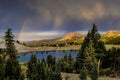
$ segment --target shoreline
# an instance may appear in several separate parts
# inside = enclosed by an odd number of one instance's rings
[[[36,52],[49,51],[56,51],[69,50],[79,50],[81,47],[81,45],[72,45],[74,46],[69,46],[65,47],[67,46],[63,47],[46,47],[48,46],[40,47],[25,47],[25,46],[21,48],[17,48],[18,52],[16,53],[17,55],[31,52]],[[120,46],[118,45],[105,45],[105,46],[107,50],[113,47],[120,48]]]
[[[17,55],[31,52],[38,52],[51,51],[57,51],[70,50],[79,50],[81,46],[82,45],[78,45],[76,46],[61,47],[28,47],[30,48],[19,50],[21,49],[16,49],[19,51],[16,53]]]

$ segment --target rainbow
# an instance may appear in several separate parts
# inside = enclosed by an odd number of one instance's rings
[[[22,39],[22,36],[24,31],[24,27],[21,27],[21,28],[18,35],[17,39],[20,40]]]
[[[21,27],[17,38],[18,40],[22,40],[22,38],[24,34],[25,26],[27,26],[28,21],[29,20],[25,19],[22,26]]]

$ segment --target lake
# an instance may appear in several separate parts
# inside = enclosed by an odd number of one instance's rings
[[[66,51],[51,51],[37,52],[31,52],[25,53],[18,55],[18,60],[21,62],[28,62],[32,54],[35,54],[38,60],[39,58],[40,60],[44,58],[45,60],[48,55],[52,55],[53,56],[57,58],[55,59],[58,59],[62,57],[66,54],[67,55],[71,54],[71,55],[74,59],[74,61],[78,52],[77,50],[68,50]]]

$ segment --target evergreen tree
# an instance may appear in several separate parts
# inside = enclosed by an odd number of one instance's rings
[[[16,49],[14,43],[14,39],[13,41],[14,36],[11,29],[8,29],[5,33],[5,39],[6,51],[7,57],[5,67],[5,74],[6,80],[18,80],[20,78],[21,74],[21,69],[18,61],[15,54],[16,53]]]
[[[91,31],[88,32],[86,39],[83,44],[82,46],[82,47],[81,51],[84,52],[84,48],[87,47],[88,42],[89,44],[90,40],[95,43],[92,44],[94,45],[93,46],[95,49],[95,53],[100,54],[107,52],[106,51],[106,49],[103,42],[101,41],[100,40],[101,37],[99,33],[98,32],[97,27],[94,23],[93,25],[93,29],[92,27]],[[86,44],[85,46],[84,44],[85,44]]]
[[[40,80],[62,80],[60,70],[59,66],[58,68],[56,65],[54,70],[53,68],[55,67],[51,66],[49,67],[47,63],[46,62],[43,66],[43,67],[42,71],[43,69],[42,75],[42,79]]]
[[[84,79],[83,76],[85,76],[85,74],[91,74],[91,78],[92,80],[97,80],[99,75],[99,72],[98,72],[99,70],[98,70],[98,65],[96,60],[95,55],[97,55],[95,54],[95,50],[93,46],[93,42],[91,40],[90,43],[88,44],[88,47],[85,49],[85,53],[84,54],[85,54],[85,60],[84,61],[83,67],[81,71],[81,74],[82,76],[81,77],[82,80]],[[87,72],[86,73],[84,72],[84,69],[87,69]],[[83,79],[82,79],[83,78]]]
[[[5,73],[4,68],[4,62],[2,56],[0,56],[0,80],[4,80],[4,71]]]
[[[74,60],[71,55],[71,52],[68,57],[68,65],[69,63],[68,68],[68,72],[72,73],[74,69]]]
[[[76,57],[76,64],[75,62],[76,72],[79,73],[80,73],[80,68],[81,70],[85,62],[84,59],[85,61],[85,54],[82,53],[78,53]],[[78,51],[80,52],[80,50]]]
[[[46,62],[37,60],[36,56],[35,55],[31,55],[30,61],[28,63],[28,67],[27,65],[28,69],[27,72],[27,76],[29,80],[62,80],[61,77],[60,69],[53,65],[49,66],[47,62],[46,64]],[[52,68],[56,67],[55,68],[55,69]]]
[[[104,59],[102,60],[104,60],[103,63],[103,68],[106,68],[111,67],[112,70],[119,70],[120,68],[120,49],[119,48],[111,47],[113,48],[109,49],[105,55]]]
[[[62,72],[72,73],[74,69],[74,60],[71,55],[71,52],[68,57],[67,54],[63,55],[65,56],[57,60],[57,65],[59,68],[59,65]]]
[[[100,40],[100,34],[98,32],[97,27],[94,23],[93,26],[93,28],[89,31],[88,32],[88,33],[83,42],[81,47],[81,51],[80,49],[78,55],[77,53],[76,62],[76,71],[79,72],[81,68],[82,68],[85,63],[86,56],[85,58],[86,55],[85,52],[86,54],[86,49],[89,45],[89,44],[92,40],[93,44],[94,45],[92,45],[95,50],[95,52],[97,55],[96,54],[97,59],[99,59],[103,60],[103,56],[106,51],[106,49],[103,42],[101,41]]]
[[[46,59],[46,63],[47,62],[49,67],[52,66],[54,66],[56,61],[56,58],[51,55],[48,55]]]
[[[12,58],[10,58],[6,61],[5,70],[5,76],[7,80],[16,80],[20,79],[21,73],[21,69],[19,63],[16,59]]]
[[[101,60],[102,62],[103,60],[103,58],[106,52],[106,49],[104,44],[100,39],[101,37],[99,33],[98,32],[97,27],[94,23],[93,26],[93,27],[90,33],[90,37],[89,42],[91,39],[94,43],[93,42],[93,46],[95,49],[95,50],[96,55],[97,53],[96,58]]]
[[[16,49],[14,43],[14,38],[13,40],[14,36],[11,29],[9,28],[5,33],[5,38],[4,36],[5,40],[6,50],[6,55],[7,53],[9,57],[10,55],[10,58],[13,58],[11,57],[16,58],[15,54],[17,50]]]
[[[67,63],[68,60],[68,57],[66,51],[64,53],[64,59]]]
[[[93,42],[91,40],[88,46],[88,48],[87,46],[84,53],[85,55],[85,59],[84,64],[88,70],[89,73],[91,73],[92,66],[93,60],[92,58],[95,57],[96,53],[95,54],[95,50],[93,46]]]
[[[80,70],[79,68],[80,71],[81,67],[83,67],[83,64],[88,70],[90,74],[92,67],[92,57],[96,55],[95,52],[95,50],[93,46],[93,42],[91,40],[88,44],[88,46],[84,49],[84,53],[80,55],[82,55],[81,57],[79,54],[80,57],[77,56],[77,61],[79,61],[80,63],[79,62],[80,66]],[[80,61],[81,61],[82,62],[80,62]]]
[[[68,57],[68,61],[73,62],[74,61],[71,55],[71,52]]]
[[[42,63],[46,63],[45,59],[43,57],[42,62]]]
[[[37,69],[36,70],[37,66],[37,60],[36,55],[31,55],[30,62],[29,60],[28,64],[27,68],[28,66],[27,76],[29,80],[36,80],[37,71],[36,73]]]
[[[45,67],[43,62],[39,61],[38,62],[36,68],[36,72],[35,70],[36,74],[36,80],[45,80],[46,78],[45,71]]]
[[[85,66],[83,66],[83,67],[80,71],[80,77],[79,75],[80,80],[87,80],[87,70]]]
[[[60,70],[57,66],[56,69],[54,71],[51,69],[50,68],[51,72],[50,70],[50,77],[49,75],[50,78],[48,79],[53,80],[62,80],[61,73],[60,74]]]
[[[40,75],[41,73],[40,80],[47,80],[49,77],[49,69],[47,63],[41,63],[41,68],[38,68],[38,69],[40,73],[37,75]]]
[[[25,75],[23,74],[21,74],[19,80],[25,80]]]
[[[98,65],[96,60],[94,56],[93,58],[93,65],[92,69],[91,78],[93,80],[98,80],[99,74]]]

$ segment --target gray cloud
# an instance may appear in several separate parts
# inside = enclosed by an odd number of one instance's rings
[[[22,40],[27,39],[32,39],[30,38],[37,39],[41,39],[57,37],[64,34],[68,32],[75,31],[79,32],[80,31],[85,32],[89,29],[90,29],[93,23],[95,23],[97,24],[100,31],[106,31],[110,29],[113,29],[120,30],[120,4],[119,6],[120,0],[76,0],[0,0],[0,32],[5,32],[6,29],[10,27],[10,29],[11,27],[17,36],[18,34],[17,38]],[[41,35],[37,35],[39,34],[37,33],[42,34],[45,32],[50,32],[47,34]],[[55,30],[56,32],[57,33],[53,34],[50,33],[54,33]]]
[[[96,23],[100,28],[98,29],[105,31],[103,30],[114,29],[120,29],[120,9],[120,5],[119,7],[120,0],[79,0],[0,0],[0,15],[2,16],[0,20],[0,25],[3,24],[7,24],[15,27],[12,28],[18,27],[19,30],[21,26],[23,31],[23,32],[28,31],[32,31],[36,30],[40,31],[57,30],[65,30],[66,32],[82,30],[87,30],[91,27],[92,23]]]
[[[34,25],[38,27],[38,26],[41,27],[47,24],[52,24],[48,27],[51,27],[51,29],[66,29],[68,27],[67,24],[73,24],[71,23],[75,21],[79,22],[77,24],[81,23],[78,27],[88,26],[93,23],[101,24],[105,25],[101,28],[105,29],[103,27],[108,26],[109,29],[109,25],[114,26],[119,26],[120,18],[120,10],[119,3],[120,1],[118,0],[112,1],[114,0],[26,0],[26,4],[25,5],[30,9],[35,11],[36,13],[32,19],[31,18],[27,18],[27,20],[30,22],[26,22],[23,24],[30,26],[30,25]],[[76,26],[73,27],[77,27],[75,28],[80,29]],[[116,23],[115,25],[115,21],[117,21]],[[87,24],[89,25],[86,25]],[[83,26],[80,26],[81,25]]]

